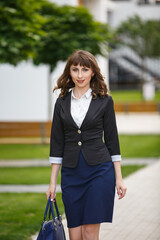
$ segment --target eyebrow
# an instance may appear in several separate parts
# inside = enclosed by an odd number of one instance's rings
[[[88,69],[90,68],[86,66],[82,66],[82,68],[86,68]],[[73,66],[70,68],[79,68],[77,66]]]

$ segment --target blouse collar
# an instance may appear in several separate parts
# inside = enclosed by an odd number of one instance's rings
[[[91,95],[92,89],[90,87],[81,97],[81,98],[85,96],[87,98],[89,98]],[[71,92],[72,97],[76,99],[79,99],[74,95],[73,91],[74,87]]]

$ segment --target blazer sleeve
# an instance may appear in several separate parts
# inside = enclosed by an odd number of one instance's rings
[[[51,163],[62,164],[63,157],[64,143],[64,132],[63,125],[62,121],[60,117],[60,102],[58,98],[57,101],[56,101],[53,115],[53,119],[51,128],[50,143],[50,151],[49,162]]]
[[[114,107],[114,103],[112,97],[110,96],[109,95],[108,100],[107,107],[106,107],[104,115],[104,140],[107,147],[111,156],[111,158],[113,162],[117,161],[121,161],[121,157],[120,150],[118,134],[116,122]]]

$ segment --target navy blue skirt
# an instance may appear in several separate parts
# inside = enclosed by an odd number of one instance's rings
[[[81,152],[80,153],[78,164],[76,168],[71,168],[61,167],[61,177],[62,199],[64,204],[67,223],[68,228],[73,228],[81,225],[88,224],[93,224],[105,222],[112,222],[115,192],[115,176],[114,167],[112,162],[107,162],[92,166],[89,166],[85,160]]]

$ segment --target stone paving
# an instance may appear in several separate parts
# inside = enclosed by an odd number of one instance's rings
[[[49,160],[47,159],[39,160],[41,159],[30,159],[24,160],[19,159],[21,160],[0,160],[0,167],[33,167],[46,166],[50,166]],[[124,159],[121,161],[121,165],[134,165],[134,164],[138,165],[147,164],[147,165],[157,161],[158,160],[160,160],[160,158],[158,157],[153,158],[153,157],[151,158],[130,158]]]
[[[0,184],[0,193],[8,193],[6,192],[11,193],[45,193],[47,191],[49,184],[45,184],[29,185],[14,185],[4,184]],[[56,193],[61,192],[61,189],[60,185],[57,184],[56,189]]]
[[[127,114],[121,113],[117,113],[119,114],[116,114],[117,125],[119,134],[160,134],[160,114],[158,113],[149,113],[151,114],[145,113],[125,113]]]

